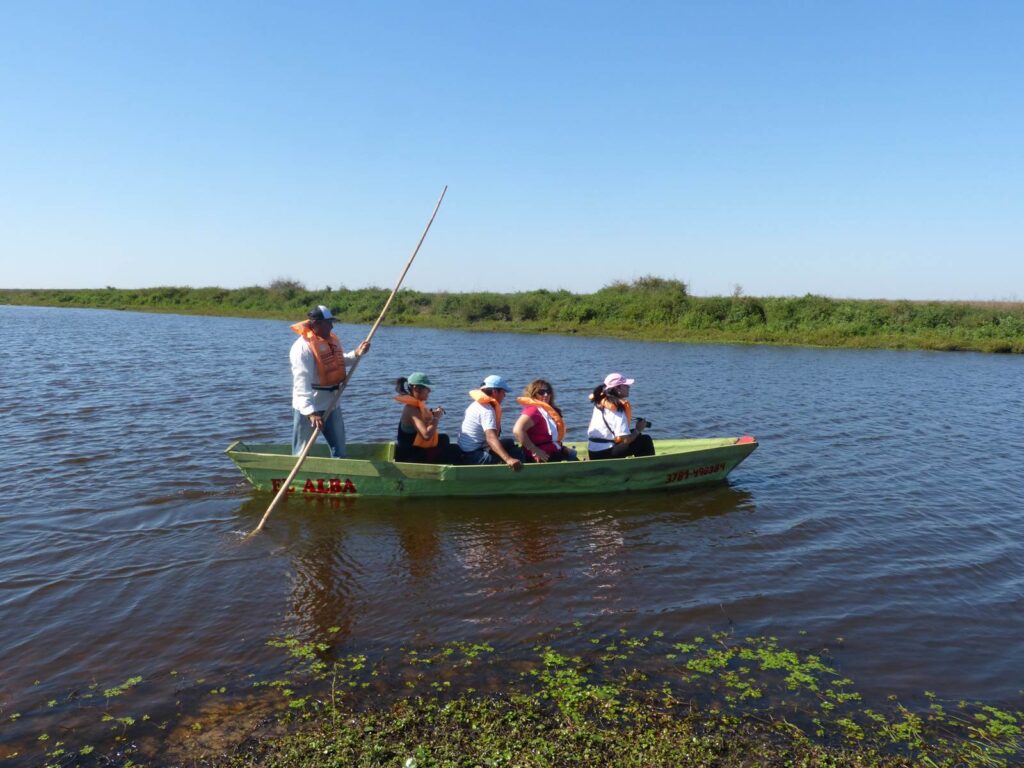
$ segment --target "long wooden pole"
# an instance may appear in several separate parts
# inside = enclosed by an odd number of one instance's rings
[[[447,184],[443,189],[423,232],[376,321],[364,341],[369,344],[384,319],[434,220],[447,190]],[[298,457],[296,463],[277,493],[255,529],[249,534],[250,536],[261,531],[270,515],[289,490],[294,477],[296,476],[320,433],[320,428],[314,428],[313,432]],[[357,356],[326,411],[325,409],[323,420],[325,422],[339,401],[342,394],[350,381],[358,366],[361,356]]]

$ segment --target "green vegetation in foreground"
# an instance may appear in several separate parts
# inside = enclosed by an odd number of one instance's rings
[[[528,332],[566,333],[668,341],[789,344],[813,346],[953,350],[1024,353],[1024,304],[1005,302],[926,302],[834,299],[810,294],[802,297],[761,298],[744,296],[739,288],[731,297],[697,297],[689,295],[683,282],[647,276],[630,283],[616,282],[592,294],[539,290],[520,293],[427,293],[401,290],[386,321],[394,325]],[[375,320],[390,291],[380,288],[310,290],[296,281],[276,280],[270,286],[235,289],[170,287],[144,289],[48,290],[0,290],[0,303],[68,307],[81,307],[301,320],[311,305],[326,304],[346,323],[367,324]]]
[[[675,643],[659,631],[639,638],[622,631],[589,639],[556,631],[527,650],[500,653],[488,644],[454,643],[440,647],[382,652],[375,660],[361,654],[339,656],[332,644],[287,638],[270,643],[286,651],[292,662],[280,679],[250,683],[249,690],[231,697],[228,688],[200,680],[207,701],[228,700],[220,708],[200,703],[177,724],[153,724],[131,713],[127,698],[141,681],[135,678],[105,691],[103,720],[110,723],[112,744],[71,747],[72,728],[62,728],[59,743],[40,736],[30,748],[34,765],[139,765],[198,764],[224,767],[384,766],[411,768],[450,766],[818,766],[868,768],[1010,766],[1024,756],[1020,713],[976,702],[942,702],[930,692],[915,711],[892,699],[882,708],[865,707],[851,680],[841,677],[823,653],[798,652],[780,647],[774,638],[735,638],[725,633]]]

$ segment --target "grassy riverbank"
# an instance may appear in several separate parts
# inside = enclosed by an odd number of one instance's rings
[[[403,290],[397,296],[387,320],[389,324],[429,327],[572,334],[670,341],[784,344],[813,346],[951,350],[1024,353],[1024,303],[996,302],[926,302],[836,299],[812,295],[800,297],[747,297],[738,292],[730,297],[698,297],[689,295],[683,282],[647,276],[631,283],[614,283],[592,294],[540,290],[518,293],[427,293]],[[390,291],[380,288],[311,290],[293,281],[276,281],[269,286],[236,289],[169,287],[141,289],[47,290],[0,290],[0,303],[26,305],[98,308],[301,320],[308,308],[316,304],[329,305],[343,321],[358,324],[374,321]]]
[[[738,638],[725,633],[678,642],[657,631],[643,637],[620,632],[586,639],[576,629],[547,634],[528,647],[498,650],[486,643],[453,643],[439,647],[385,649],[376,655],[346,654],[329,640],[305,642],[293,637],[270,641],[290,659],[277,679],[218,682],[175,678],[178,715],[162,721],[139,710],[138,700],[153,700],[140,676],[108,689],[96,685],[46,706],[66,710],[65,722],[56,722],[48,732],[9,742],[5,758],[27,765],[204,765],[231,768],[255,767],[364,766],[432,768],[436,766],[721,766],[829,766],[834,768],[989,767],[1016,765],[1022,756],[1022,712],[975,702],[946,702],[928,691],[911,707],[892,698],[869,707],[850,681],[839,673],[828,649],[784,649],[772,638]],[[78,738],[89,711],[105,725],[108,735],[87,745]],[[18,716],[4,713],[0,736]]]

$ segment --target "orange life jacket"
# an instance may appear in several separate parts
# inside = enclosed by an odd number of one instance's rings
[[[346,371],[344,353],[339,340],[332,332],[327,340],[314,334],[307,320],[291,325],[291,330],[305,339],[314,357],[318,372],[319,386],[330,387],[341,383],[346,377]]]
[[[393,398],[400,403],[418,408],[422,419],[428,424],[433,423],[433,415],[428,407],[426,403],[410,395],[397,395]],[[424,440],[417,429],[413,444],[415,447],[426,448],[436,447],[438,443],[438,434],[436,428],[431,438]]]
[[[627,424],[632,424],[632,413],[631,406],[628,400],[620,400],[618,405],[611,402],[606,399],[602,398],[597,407],[612,411],[624,410],[626,416]],[[620,443],[625,442],[626,438],[622,436],[614,436],[614,443]]]
[[[517,398],[517,402],[524,406],[534,406],[547,412],[547,413],[557,426],[557,438],[551,437],[561,443],[564,439],[565,427],[563,418],[553,406],[549,404],[530,397],[522,396]]]
[[[498,427],[498,433],[500,436],[501,428],[501,419],[502,415],[500,403],[494,398],[488,395],[478,388],[469,392],[470,398],[483,405],[489,405],[493,406]]]

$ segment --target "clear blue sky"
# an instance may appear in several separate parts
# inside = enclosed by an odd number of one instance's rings
[[[313,287],[393,285],[445,183],[450,192],[406,284],[420,290],[524,290],[542,287],[587,291],[647,274],[683,279],[698,295],[729,294],[738,283],[750,295],[824,294],[838,297],[1024,299],[1024,2],[417,2],[311,3],[195,2],[32,2],[0,5],[0,287],[245,286],[291,277]]]

